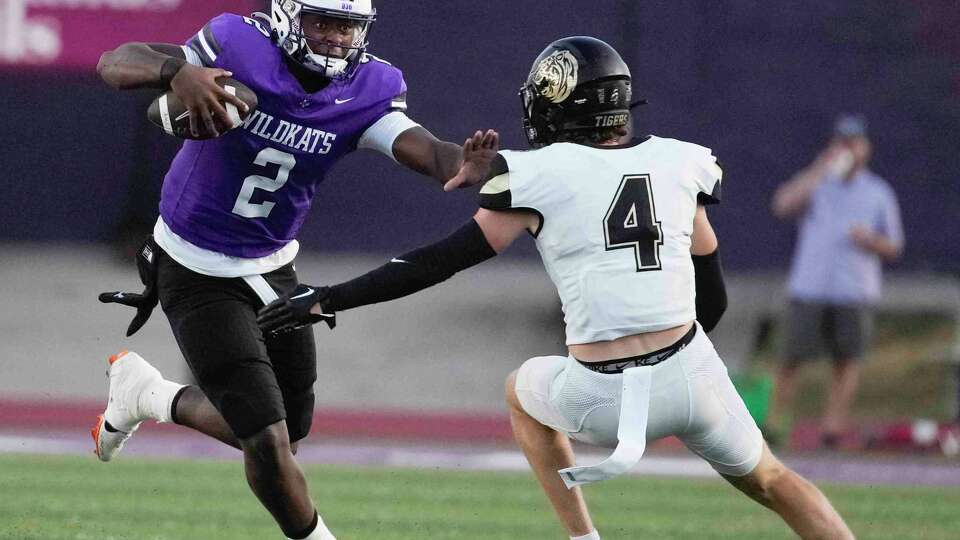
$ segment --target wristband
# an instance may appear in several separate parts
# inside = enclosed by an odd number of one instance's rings
[[[162,65],[160,72],[160,83],[165,87],[169,87],[173,79],[187,62],[183,59],[174,57],[169,57]]]

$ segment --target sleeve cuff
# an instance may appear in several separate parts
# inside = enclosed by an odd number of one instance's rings
[[[420,126],[404,113],[397,110],[386,114],[369,127],[363,134],[358,143],[358,148],[375,150],[387,156],[396,161],[393,151],[393,145],[398,136],[409,129]]]

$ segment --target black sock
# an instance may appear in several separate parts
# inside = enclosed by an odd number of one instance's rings
[[[185,386],[179,390],[173,399],[171,404],[171,408],[170,415],[172,423],[180,425],[180,423],[177,418],[176,412],[178,403],[180,399],[183,394],[190,386]]]
[[[319,522],[319,516],[316,510],[315,511],[314,516],[310,525],[305,529],[299,533],[289,536],[295,540],[305,539],[313,533],[317,526]]]

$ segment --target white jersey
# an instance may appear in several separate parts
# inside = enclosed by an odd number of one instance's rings
[[[690,251],[694,217],[698,204],[719,203],[722,172],[710,150],[691,143],[652,136],[626,145],[611,147],[559,143],[528,152],[502,151],[509,171],[489,181],[481,191],[480,206],[491,210],[524,209],[538,213],[542,223],[534,238],[546,269],[556,287],[563,305],[568,345],[613,340],[627,335],[664,330],[696,319],[694,271]]]

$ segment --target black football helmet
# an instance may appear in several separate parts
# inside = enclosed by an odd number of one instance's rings
[[[630,71],[616,50],[602,40],[585,36],[574,36],[558,40],[550,44],[536,59],[525,83],[520,90],[524,113],[524,131],[531,146],[537,148],[556,142],[562,132],[576,130],[591,130],[624,126],[629,123],[632,92]]]

